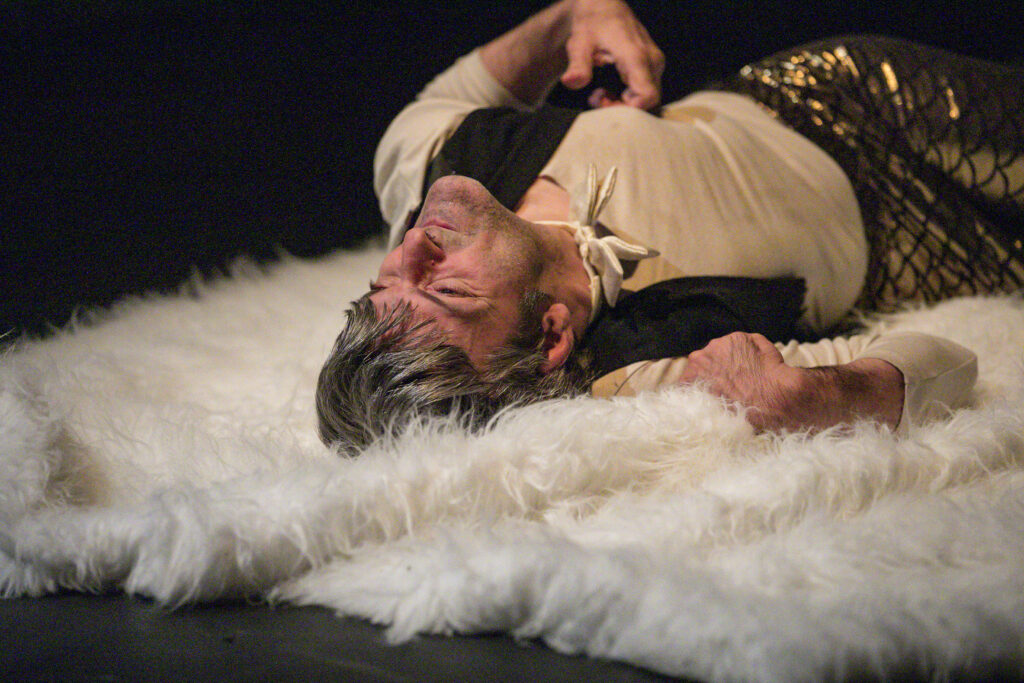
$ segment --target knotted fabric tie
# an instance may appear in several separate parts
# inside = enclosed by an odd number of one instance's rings
[[[603,300],[613,308],[620,293],[624,274],[621,260],[635,261],[657,256],[658,251],[631,244],[613,235],[598,238],[594,227],[598,217],[613,192],[617,175],[617,168],[612,166],[599,185],[596,168],[592,163],[589,167],[585,194],[577,191],[572,199],[576,221],[538,221],[543,224],[566,226],[572,231],[586,271],[590,278],[592,308],[589,321],[594,319],[599,311]]]

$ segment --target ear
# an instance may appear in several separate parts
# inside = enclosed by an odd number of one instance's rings
[[[542,327],[544,336],[542,350],[548,358],[541,367],[541,372],[547,374],[565,364],[575,347],[575,334],[571,324],[570,312],[567,306],[561,303],[555,303],[549,307],[542,318]]]

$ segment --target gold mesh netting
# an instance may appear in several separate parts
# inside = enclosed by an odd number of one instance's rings
[[[852,182],[863,216],[870,252],[869,268],[859,307],[890,311],[898,302],[912,300],[930,302],[956,295],[1017,290],[1024,281],[1024,69],[968,58],[895,38],[857,36],[828,40],[782,52],[745,68],[724,88],[750,95],[835,158]]]

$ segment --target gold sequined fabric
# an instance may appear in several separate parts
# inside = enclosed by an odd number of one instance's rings
[[[724,88],[751,96],[834,157],[851,180],[863,215],[870,251],[870,266],[859,306],[871,310],[890,310],[902,301],[934,301],[956,295],[1018,290],[1024,279],[1024,69],[982,61],[897,39],[872,36],[854,36],[823,41],[782,52],[745,68]]]

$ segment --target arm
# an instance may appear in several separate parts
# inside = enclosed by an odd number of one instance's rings
[[[748,408],[747,419],[759,431],[812,429],[817,430],[840,424],[849,424],[861,419],[873,419],[893,429],[900,423],[904,399],[904,379],[900,370],[887,361],[869,357],[854,358],[844,363],[819,367],[795,367],[786,363],[780,350],[764,336],[735,333],[712,341],[708,346],[688,356],[686,366],[679,378],[680,383],[703,381],[713,393],[735,401]]]
[[[946,415],[950,409],[966,404],[977,378],[977,356],[966,348],[949,340],[918,332],[892,332],[826,340],[811,344],[791,343],[779,349],[787,363],[799,367],[824,366],[870,360],[887,363],[899,370],[903,377],[904,387],[901,418],[897,428],[902,432],[911,424]]]
[[[604,377],[594,384],[594,396],[626,395],[687,382],[704,381],[713,392],[753,409],[746,414],[757,429],[819,429],[860,419],[873,419],[903,432],[909,425],[938,415],[965,402],[977,377],[977,358],[972,352],[950,341],[922,333],[894,333],[830,339],[811,344],[774,345],[758,335],[736,333],[717,340],[689,356],[636,363]]]

